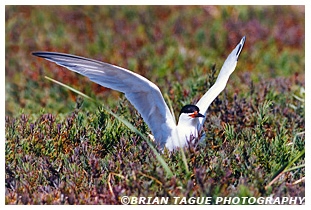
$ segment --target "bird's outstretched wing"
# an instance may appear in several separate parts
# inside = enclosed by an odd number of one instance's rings
[[[245,42],[246,38],[245,35],[241,40],[240,42],[235,48],[229,55],[225,61],[222,67],[214,85],[210,88],[196,104],[199,108],[201,113],[205,115],[205,117],[200,119],[200,123],[199,130],[203,125],[205,121],[206,117],[206,113],[208,108],[212,102],[224,89],[228,81],[229,77],[234,70],[237,64],[238,58],[241,52]]]
[[[126,97],[130,102],[139,112],[151,130],[158,144],[163,148],[168,138],[171,134],[171,131],[176,125],[167,105],[164,100],[159,88],[153,83],[142,76],[120,67],[110,64],[91,59],[86,58],[73,55],[54,52],[32,52],[33,55],[44,58],[68,69],[88,77],[90,80],[103,86],[124,93]]]

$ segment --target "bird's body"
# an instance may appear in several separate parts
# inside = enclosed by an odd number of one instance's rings
[[[237,60],[245,42],[245,36],[227,58],[221,70],[215,83],[203,96],[196,105],[187,105],[183,107],[177,125],[158,87],[147,79],[140,75],[123,68],[110,64],[86,58],[73,55],[54,52],[35,52],[32,54],[44,58],[68,69],[83,75],[87,77],[91,80],[105,87],[113,89],[124,93],[126,97],[130,102],[139,112],[153,133],[155,141],[161,148],[165,147],[171,151],[179,147],[184,147],[190,141],[198,137],[206,117],[206,113],[208,108],[211,103],[225,87],[229,77],[236,67]]]

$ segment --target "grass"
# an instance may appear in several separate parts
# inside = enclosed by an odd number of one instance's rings
[[[217,196],[243,196],[266,197],[305,196],[305,98],[304,67],[305,63],[304,48],[304,8],[287,6],[226,6],[220,7],[204,6],[100,6],[96,7],[60,6],[6,6],[6,43],[5,150],[5,204],[120,204],[120,196],[154,196],[174,197],[211,196],[214,203]],[[132,70],[145,76],[159,86],[177,118],[182,105],[196,102],[214,82],[224,60],[243,35],[248,36],[236,69],[225,90],[210,106],[205,127],[206,139],[201,145],[191,145],[180,152],[168,153],[159,153],[154,145],[145,138],[151,132],[138,113],[122,95],[94,84],[85,78],[41,59],[31,56],[31,51],[46,50],[71,53],[109,62]],[[67,86],[56,84],[44,78],[51,78]]]

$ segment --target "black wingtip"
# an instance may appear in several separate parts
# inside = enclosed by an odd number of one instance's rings
[[[238,49],[236,53],[237,59],[238,60],[240,54],[243,48],[244,44],[246,40],[246,36],[243,36],[239,44],[238,45]]]
[[[36,52],[32,52],[32,55],[42,58],[47,59],[52,59],[53,57],[54,56],[65,55],[65,54],[53,52],[43,51],[34,51]]]
[[[36,51],[31,53],[31,54],[35,56],[44,58],[47,56],[44,56],[44,52]]]

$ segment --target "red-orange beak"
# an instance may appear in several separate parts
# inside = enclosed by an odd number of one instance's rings
[[[200,117],[206,117],[204,115],[196,111],[195,112],[189,115],[189,116],[193,118]]]

